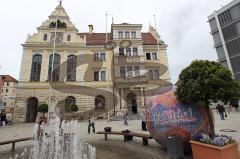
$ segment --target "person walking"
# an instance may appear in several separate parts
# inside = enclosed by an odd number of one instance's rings
[[[142,131],[147,131],[146,124],[146,114],[145,109],[142,109],[141,111],[141,115],[140,113],[141,117],[142,125],[141,124],[142,128]]]
[[[95,133],[95,121],[93,113],[92,113],[90,114],[89,115],[89,119],[88,130],[88,134],[90,134],[90,128],[92,127],[94,135]]]
[[[128,113],[126,109],[124,107],[123,111],[122,115],[123,114],[124,125],[128,126],[126,125],[128,125],[127,119],[128,121],[127,117],[128,119]]]
[[[218,104],[216,108],[217,112],[218,115],[219,113],[221,120],[225,120],[224,115],[224,114],[226,111],[223,105],[222,104]]]

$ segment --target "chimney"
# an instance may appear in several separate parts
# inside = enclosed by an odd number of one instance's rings
[[[89,29],[89,34],[93,34],[93,25],[88,25]]]

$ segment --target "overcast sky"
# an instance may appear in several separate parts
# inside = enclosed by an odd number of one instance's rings
[[[156,14],[157,29],[161,37],[168,45],[168,55],[169,65],[172,81],[176,81],[181,70],[185,67],[190,64],[192,60],[199,59],[217,60],[217,56],[215,50],[213,47],[213,41],[210,35],[210,29],[206,18],[215,10],[219,9],[231,1],[231,0],[151,0],[68,0],[64,0],[63,5],[71,19],[72,22],[76,25],[80,32],[84,32],[88,31],[88,25],[93,23],[95,32],[105,32],[105,14],[108,13],[109,17],[109,32],[110,30],[110,22],[113,15],[114,19],[114,23],[120,23],[124,22],[131,23],[138,23],[143,24],[143,31],[147,31],[149,23],[154,24],[153,15]],[[48,18],[48,17],[58,4],[58,0],[1,0],[0,11],[0,66],[1,64],[0,74],[9,74],[18,79],[19,76],[22,52],[22,48],[21,44],[25,42],[27,35],[36,32],[36,27],[40,26],[42,22]]]

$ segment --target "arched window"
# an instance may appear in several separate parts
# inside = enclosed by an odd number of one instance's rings
[[[104,96],[100,95],[99,95],[95,97],[95,110],[104,110],[105,108],[105,100]]]
[[[32,59],[32,63],[31,72],[30,81],[40,81],[41,68],[42,60],[42,55],[36,54],[38,55],[34,55]]]
[[[54,59],[53,68],[52,81],[59,81],[60,71],[60,64],[61,56],[57,54],[54,54]],[[51,76],[52,64],[53,55],[50,55],[49,61],[49,65],[48,74],[49,81],[51,80]]]
[[[71,96],[70,96],[66,98],[65,101],[65,112],[70,112],[70,108],[69,110],[70,105],[75,104],[76,104],[76,100],[75,97]]]
[[[44,36],[43,40],[46,41],[47,41],[47,34],[44,34]]]
[[[67,41],[71,41],[71,35],[68,35],[67,37]]]
[[[67,67],[67,81],[76,81],[76,74],[77,60],[77,56],[73,55],[69,55],[71,56],[68,56]]]

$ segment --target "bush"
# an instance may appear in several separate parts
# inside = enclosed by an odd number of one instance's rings
[[[48,111],[48,105],[46,104],[42,104],[38,106],[38,110],[37,111],[41,113],[43,113],[43,117],[45,113],[49,112]]]
[[[69,109],[72,113],[73,111],[73,118],[74,116],[74,112],[77,112],[79,109],[77,105],[75,104],[73,104],[69,106]]]

